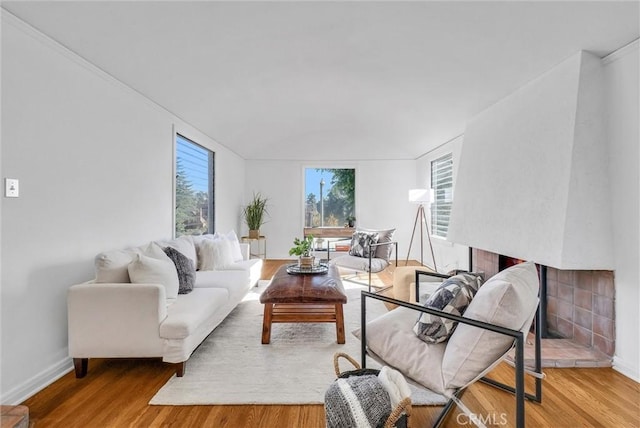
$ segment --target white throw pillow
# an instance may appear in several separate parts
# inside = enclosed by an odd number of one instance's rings
[[[96,283],[129,283],[128,265],[132,262],[135,254],[133,251],[121,250],[113,250],[115,251],[102,252],[95,257],[95,265]]]
[[[213,239],[214,235],[212,234],[205,234],[201,235],[191,235],[192,240],[194,244],[196,250],[196,254],[198,252],[198,248],[204,239]]]
[[[161,284],[165,287],[167,300],[176,299],[178,294],[179,282],[176,269],[174,264],[165,254],[166,260],[158,259],[141,254],[137,254],[133,262],[128,265],[128,272],[132,283],[157,284]]]
[[[154,242],[150,242],[146,247],[142,247],[141,246],[142,250],[139,254],[156,259],[164,261],[172,261],[166,254],[163,249],[158,243]]]
[[[240,247],[239,240],[234,230],[233,229],[226,234],[222,234],[216,233],[213,238],[220,238],[228,240],[231,244],[231,248],[232,256],[234,262],[242,261],[243,259],[242,253]]]
[[[200,270],[222,270],[234,264],[232,252],[231,242],[225,239],[204,239],[199,248],[199,252]]]
[[[203,270],[203,259],[205,259],[205,266],[207,263],[208,257],[205,253],[206,251],[204,247],[205,241],[210,241],[214,239],[214,234],[206,234],[204,235],[200,235],[193,238],[195,246],[197,257],[197,263],[196,270]]]
[[[171,241],[158,243],[163,247],[169,246],[177,250],[187,257],[192,261],[194,268],[198,267],[197,266],[197,259],[196,248],[192,237],[188,235],[185,235]]]

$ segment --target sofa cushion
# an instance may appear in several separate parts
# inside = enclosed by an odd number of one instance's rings
[[[177,250],[171,247],[165,247],[164,251],[174,264],[177,272],[179,283],[179,287],[178,294],[187,294],[192,291],[195,283],[196,271],[191,260]]]
[[[369,259],[361,257],[348,255],[343,255],[331,259],[330,264],[334,264],[342,268],[358,270],[367,272],[369,269]],[[379,272],[385,269],[390,264],[383,259],[375,258],[371,258],[371,268],[372,272]]]
[[[199,269],[203,271],[210,270],[222,270],[229,266],[233,265],[232,245],[227,239],[204,239],[199,246]]]
[[[378,233],[360,232],[357,231],[353,233],[351,243],[350,249],[348,254],[352,256],[360,257],[364,257],[368,258],[369,256],[370,249],[369,245],[378,243]],[[372,251],[372,257],[375,257],[375,247]]]
[[[459,316],[463,314],[482,283],[482,278],[478,276],[466,273],[463,273],[453,276],[445,280],[425,302],[424,307],[442,311],[446,313]],[[450,320],[443,317],[426,313],[422,313],[414,327],[415,334],[422,340],[428,343],[438,343],[446,341],[453,333],[459,322]]]
[[[129,275],[132,283],[159,284],[165,286],[167,300],[170,302],[176,299],[178,294],[179,284],[178,278],[175,266],[167,256],[167,260],[161,260],[141,254],[136,254],[134,261],[128,265],[128,269]]]
[[[537,308],[539,281],[535,264],[528,262],[513,266],[500,272],[491,278],[480,288],[463,316],[473,319],[516,330],[528,329]],[[453,389],[465,386],[479,375],[494,361],[510,349],[514,341],[511,337],[463,324],[458,327],[447,343],[443,366],[443,376],[446,387]]]
[[[113,250],[115,251],[102,252],[95,257],[95,273],[96,275],[95,282],[100,283],[127,283],[131,282],[128,271],[128,265],[133,261],[135,254],[133,251],[123,250]]]
[[[412,330],[416,317],[416,311],[403,307],[399,307],[367,323],[366,332],[367,345],[370,351],[386,365],[389,365],[431,390],[438,393],[444,393],[444,387],[441,369],[446,343],[427,344],[416,337]]]
[[[243,260],[235,263],[230,266],[228,266],[226,270],[243,270],[249,272],[249,282],[252,286],[256,284],[261,277],[262,272],[263,260],[258,258]]]
[[[195,289],[202,288],[218,288],[227,290],[229,295],[229,300],[240,300],[247,292],[251,286],[250,272],[245,270],[219,270],[217,271],[200,271],[196,272],[196,280]]]
[[[160,337],[167,339],[183,339],[189,336],[193,333],[210,318],[214,317],[217,309],[224,307],[228,300],[228,295],[227,290],[220,288],[195,288],[192,293],[184,295],[180,295],[173,305],[167,308],[167,316],[160,325]]]

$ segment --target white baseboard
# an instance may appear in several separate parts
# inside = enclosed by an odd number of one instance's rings
[[[56,363],[14,388],[9,391],[2,393],[1,401],[3,405],[17,405],[23,402],[30,397],[43,389],[74,369],[72,359],[67,357]]]
[[[639,383],[640,383],[640,372],[637,366],[633,367],[627,363],[623,360],[616,356],[614,356],[613,361],[612,367],[617,371],[626,376]]]

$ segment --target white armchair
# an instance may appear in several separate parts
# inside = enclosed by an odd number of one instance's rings
[[[393,253],[395,256],[395,266],[397,266],[397,242],[392,240],[395,229],[376,230],[368,229],[357,229],[351,239],[351,246],[349,254],[331,259],[329,263],[338,267],[364,272],[368,272],[368,281],[369,291],[371,290],[372,278],[372,273],[377,273],[386,269],[391,263],[390,258]]]

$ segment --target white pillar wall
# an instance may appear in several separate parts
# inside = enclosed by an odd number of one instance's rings
[[[608,202],[610,189],[603,115],[603,71],[600,59],[586,52],[580,52],[484,111],[468,123],[465,133],[452,211],[449,239],[454,242],[563,269],[612,269],[611,211]]]
[[[609,155],[611,188],[609,204],[612,212],[613,228],[612,232],[615,281],[616,348],[613,364],[615,369],[640,382],[640,273],[639,268],[640,253],[639,249],[640,241],[640,175],[638,165],[640,156],[639,107],[640,102],[639,97],[639,45],[637,41],[604,59],[605,69],[605,115]]]

